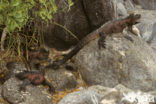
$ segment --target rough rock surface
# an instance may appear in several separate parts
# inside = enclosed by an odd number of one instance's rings
[[[94,91],[101,95],[102,96],[102,100],[101,100],[100,104],[140,104],[138,103],[142,104],[145,104],[146,101],[146,104],[153,104],[156,102],[154,101],[155,95],[154,96],[155,92],[143,92],[129,89],[124,86],[120,84],[118,85],[113,88],[109,88],[97,85],[89,87],[88,90]]]
[[[70,89],[75,88],[77,86],[77,82],[75,77],[71,72],[64,69],[61,69],[55,70],[50,69],[46,71],[45,75],[47,78],[48,79],[49,79],[54,86],[55,86],[56,90],[61,91],[67,89],[65,88]]]
[[[116,0],[83,0],[84,9],[85,13],[88,18],[88,22],[90,23],[92,30],[94,30],[101,26],[103,24],[107,22],[108,21],[115,19],[117,17],[116,14]]]
[[[97,93],[93,91],[87,90],[82,90],[84,91],[74,92],[69,94],[64,97],[58,104],[99,104],[101,99],[100,95]]]
[[[99,85],[95,85],[90,87],[89,88],[78,92],[74,92],[67,95],[57,104],[138,104],[138,103],[142,104],[146,102],[146,104],[151,104],[150,101],[153,104],[156,102],[154,100],[155,96],[155,92],[143,92],[135,90],[133,90],[129,89],[124,86],[120,84],[112,88],[104,87]]]
[[[155,56],[156,58],[154,51],[150,48],[146,42],[145,42],[140,38],[136,36],[135,35],[125,31],[124,34],[120,33],[119,34],[115,34],[112,36],[108,36],[106,39],[106,49],[102,49],[100,50],[98,49],[97,40],[91,42],[82,49],[80,51],[76,56],[76,57],[75,61],[77,66],[78,66],[83,79],[84,79],[89,86],[98,84],[101,85],[108,87],[113,87],[120,83],[131,89],[139,89],[144,91],[155,90],[156,82],[156,76],[155,78],[156,71],[156,67],[155,65],[156,61]],[[127,39],[124,35],[132,37],[130,38],[132,39]]]
[[[117,9],[118,17],[120,18],[124,16],[127,16],[128,14],[126,9],[124,5],[120,2],[118,3],[117,4]]]
[[[0,104],[10,104],[5,100],[4,99],[2,96],[2,84],[0,87]]]
[[[135,3],[141,5],[143,9],[156,10],[156,1],[154,0],[134,0]]]
[[[74,0],[74,6],[71,7],[70,12],[68,9],[66,6],[66,2],[63,0],[57,0],[57,2],[56,2],[60,9],[59,13],[57,13],[54,17],[55,22],[56,22],[65,27],[72,32],[77,36],[80,38],[82,38],[84,34],[88,34],[91,30],[89,29],[89,25],[86,17],[83,10],[82,4],[82,0]],[[62,48],[66,46],[70,47],[69,46],[69,44],[77,43],[77,40],[70,34],[64,29],[60,27],[53,24],[49,24],[47,28],[46,28],[44,32],[45,40],[46,40],[45,42],[49,47],[53,47],[55,44],[57,48],[58,47]],[[67,8],[63,11],[64,8]]]
[[[44,88],[38,86],[28,85],[26,88],[26,92],[21,91],[20,93],[19,89],[19,85],[22,84],[22,81],[20,81],[15,78],[12,78],[8,80],[4,83],[2,90],[2,94],[3,98],[7,100],[9,103],[14,104],[20,104],[18,103],[23,104],[52,104],[52,101],[50,93],[49,95],[46,89],[45,91]]]

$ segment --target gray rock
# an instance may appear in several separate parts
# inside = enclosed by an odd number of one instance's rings
[[[117,0],[117,5],[121,5],[121,4],[125,7],[123,8],[124,7],[120,8],[122,7],[119,8],[123,9],[121,8],[126,9],[126,11],[129,11],[127,12],[134,10],[135,8],[134,4],[132,0]],[[123,11],[125,11],[124,9]]]
[[[134,5],[132,1],[133,0],[124,0],[124,3],[123,3],[125,7],[127,10],[127,11],[131,11],[135,9]]]
[[[20,93],[19,89],[19,85],[22,84],[22,81],[20,81],[15,78],[12,78],[8,80],[4,83],[2,90],[2,94],[3,98],[7,100],[9,103],[14,104],[52,104],[52,101],[50,93],[49,95],[48,93],[45,89],[38,86],[28,85],[26,88],[26,92],[21,91]]]
[[[156,22],[156,11],[142,10],[141,8],[140,10],[136,10],[137,13],[141,14],[141,16],[140,23],[136,25],[137,27],[140,31],[140,33],[145,41],[150,42],[154,37],[154,33],[153,32],[155,28],[154,25]]]
[[[101,99],[100,95],[93,91],[87,90],[82,90],[84,91],[74,92],[69,94],[64,97],[58,104],[99,104],[99,103]]]
[[[0,74],[2,74],[6,72],[7,71],[8,71],[7,67],[6,66],[6,62],[4,60],[0,60]]]
[[[12,77],[15,77],[15,73],[16,74],[25,70],[27,70],[24,64],[19,63],[15,62],[8,62],[6,65],[7,72],[6,70],[4,74],[4,77],[1,79],[3,83],[7,80]]]
[[[124,1],[122,0],[117,0],[118,3],[124,3]]]
[[[136,3],[142,6],[143,9],[156,10],[156,1],[154,0],[134,0],[135,2]]]
[[[122,3],[117,3],[117,11],[119,18],[122,17],[127,16],[128,15],[127,11],[125,7]]]
[[[2,84],[0,87],[0,104],[9,104],[2,96]]]
[[[75,60],[76,64],[77,65],[81,75],[84,80],[89,86],[98,84],[104,86],[109,87],[113,87],[120,83],[129,88],[134,89],[139,89],[144,91],[155,90],[156,80],[155,73],[156,68],[155,65],[156,61],[155,56],[156,58],[154,51],[150,48],[146,42],[145,42],[140,38],[128,32],[128,33],[125,32],[124,34],[120,33],[115,35],[115,34],[110,37],[108,36],[106,39],[106,48],[104,49],[99,50],[98,47],[97,40],[91,42],[82,49],[79,52],[76,56]],[[123,35],[127,35],[131,37],[131,40],[129,40]]]
[[[45,69],[48,71],[45,72],[45,77],[46,75],[47,79],[49,79],[54,86],[55,86],[56,90],[61,91],[67,89],[65,88],[70,89],[75,88],[77,86],[77,82],[75,77],[71,72],[64,69],[51,70],[51,69],[48,70],[49,69]]]
[[[140,14],[141,14],[142,18],[141,16],[140,23],[136,25],[140,32],[140,35],[141,33],[143,39],[148,43],[149,43],[149,44],[155,51],[156,47],[156,11],[154,10],[145,10],[139,9],[134,12],[136,12]]]

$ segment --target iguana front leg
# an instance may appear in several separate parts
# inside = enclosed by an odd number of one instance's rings
[[[32,82],[28,79],[24,79],[23,83],[20,85],[20,91],[23,90],[21,91],[25,91],[26,86],[30,84]]]
[[[100,36],[98,42],[99,49],[100,49],[102,48],[100,47],[105,48],[105,44],[106,34],[105,34],[102,32],[100,32],[99,35]]]

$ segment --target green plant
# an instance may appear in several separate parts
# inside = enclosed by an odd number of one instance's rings
[[[9,49],[14,46],[20,56],[20,48],[21,46],[20,41],[21,43],[20,37],[24,37],[22,36],[26,34],[20,34],[20,32],[24,30],[21,30],[27,25],[28,21],[31,22],[29,21],[33,22],[40,17],[42,21],[49,22],[49,20],[51,20],[54,14],[57,13],[58,8],[56,4],[55,5],[55,0],[0,0],[0,28],[3,30],[1,40],[1,48],[3,48],[5,37],[6,39],[6,34],[11,34],[7,37],[10,38],[8,41],[9,44],[7,45],[13,44],[13,46],[9,46]],[[34,34],[33,32],[31,36],[24,36],[25,40],[27,40],[26,44],[27,44],[28,47],[29,45],[28,40],[32,40],[30,41],[29,41],[31,44],[35,42],[38,42],[39,40],[35,38]],[[72,0],[66,0],[68,3],[68,10],[70,10],[70,8],[73,4]],[[33,12],[34,16],[32,16],[30,15],[30,11]],[[9,41],[13,42],[14,43],[10,43]],[[38,29],[34,29],[32,30],[36,30]],[[12,39],[15,38],[17,39]]]

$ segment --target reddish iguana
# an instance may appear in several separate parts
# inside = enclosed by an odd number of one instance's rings
[[[41,84],[46,85],[50,86],[49,87],[49,91],[51,92],[55,92],[55,88],[52,86],[53,85],[49,83],[44,77],[44,72],[40,71],[25,71],[20,73],[19,73],[15,75],[15,76],[21,80],[24,80],[23,84],[20,86],[20,90],[25,90],[26,85],[32,84],[37,85]]]
[[[37,50],[30,50],[28,53],[28,61],[26,57],[23,57],[23,61],[25,62],[27,69],[40,69],[41,67],[41,63],[46,62],[50,62],[51,60],[49,57],[49,51],[47,51],[43,48],[41,48]],[[25,51],[23,56],[26,56],[26,52]]]
[[[136,21],[141,18],[141,15],[139,14],[130,14],[129,16],[123,19],[115,20],[116,21],[111,21],[105,24],[96,30],[92,32],[85,37],[80,41],[79,42],[71,51],[72,52],[70,52],[61,60],[54,62],[52,65],[53,68],[58,68],[60,64],[61,65],[64,64],[67,60],[71,58],[84,46],[92,40],[96,39],[96,38],[100,37],[98,42],[99,48],[101,47],[105,47],[104,41],[106,37],[107,36],[113,33],[118,33],[122,32],[124,28],[128,27],[129,29],[133,28],[131,27],[139,22]]]

